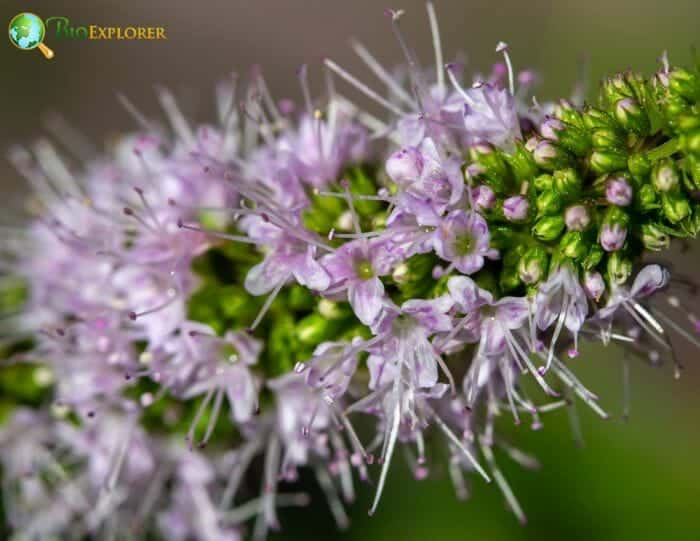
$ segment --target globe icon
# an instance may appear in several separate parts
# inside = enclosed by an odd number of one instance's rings
[[[11,19],[9,27],[9,37],[11,42],[20,49],[25,50],[31,50],[38,47],[45,57],[49,59],[53,57],[53,51],[42,43],[45,36],[45,27],[44,23],[40,17],[32,13],[25,12],[17,15]]]

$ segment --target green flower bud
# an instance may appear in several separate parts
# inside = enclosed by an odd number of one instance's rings
[[[640,105],[638,101],[632,98],[625,98],[617,101],[614,107],[615,116],[619,123],[627,130],[643,136],[648,134],[650,130],[650,120],[644,108]]]
[[[686,169],[689,173],[689,175],[685,175],[685,178],[688,184],[691,184],[688,187],[690,191],[700,190],[700,157],[693,155],[689,155],[685,157],[686,165]]]
[[[506,292],[511,291],[519,287],[521,283],[517,267],[506,267],[502,269],[499,278],[499,284],[502,291]]]
[[[696,74],[680,68],[674,68],[674,69],[669,76],[669,82],[668,86],[670,91],[686,99],[691,102],[695,102],[700,100],[700,77]]]
[[[667,159],[662,159],[655,163],[652,170],[651,179],[652,184],[656,190],[663,193],[665,192],[669,192],[676,189],[680,181],[680,175],[675,163],[673,160],[666,158]]]
[[[610,284],[614,286],[622,285],[626,283],[632,271],[632,261],[621,252],[615,252],[609,255],[607,265],[607,278]]]
[[[672,125],[676,125],[676,120],[681,116],[688,114],[692,114],[691,108],[687,101],[680,96],[672,95],[666,95],[660,105],[660,106],[667,119]]]
[[[689,216],[691,212],[690,204],[685,196],[680,191],[661,194],[661,203],[664,216],[672,223],[677,223]]]
[[[505,186],[508,180],[509,173],[507,165],[502,157],[501,153],[488,143],[479,143],[472,146],[469,150],[469,154],[471,161],[481,166],[484,175],[488,178],[495,181],[498,186]]]
[[[582,261],[582,267],[586,270],[591,270],[598,266],[603,257],[605,253],[601,246],[595,244],[592,245]]]
[[[554,116],[559,119],[565,122],[581,129],[585,128],[582,113],[577,109],[567,100],[560,100],[554,110]]]
[[[549,140],[557,143],[572,153],[577,156],[584,156],[591,149],[591,139],[588,131],[567,123],[555,117],[549,117],[541,124],[540,129],[542,136]]]
[[[700,157],[700,129],[698,129],[684,134],[680,136],[680,147],[690,154]]]
[[[530,179],[536,175],[538,171],[538,168],[530,152],[525,147],[523,143],[517,141],[513,152],[509,154],[504,154],[503,157],[509,164],[513,172],[516,181]]]
[[[676,126],[679,132],[690,132],[695,130],[700,129],[700,114],[682,114],[677,117],[676,122]]]
[[[630,219],[629,215],[623,210],[619,207],[614,205],[609,205],[607,209],[603,218],[603,224],[611,225],[618,225],[623,227],[627,227],[629,225]]]
[[[639,206],[642,211],[647,211],[659,208],[659,202],[656,190],[654,188],[651,184],[643,184],[639,189],[637,193],[639,202]]]
[[[608,128],[601,128],[594,131],[591,138],[592,146],[595,150],[604,151],[611,150],[620,151],[625,149],[625,141],[622,135],[616,130]]]
[[[583,120],[586,128],[592,131],[600,129],[606,129],[615,130],[619,129],[619,126],[613,117],[601,110],[589,106],[583,113]]]
[[[546,190],[537,196],[536,203],[538,215],[551,215],[556,214],[562,209],[562,197],[555,190]]]
[[[542,192],[547,190],[551,190],[553,187],[553,177],[548,174],[540,175],[534,179],[534,187],[538,192]]]
[[[329,340],[333,338],[338,328],[338,322],[334,320],[325,317],[319,313],[311,313],[296,324],[296,335],[299,341],[305,345],[316,345],[321,342]]]
[[[637,153],[630,156],[628,160],[628,169],[636,180],[643,180],[651,172],[651,163],[644,153]]]
[[[533,158],[537,165],[548,171],[554,171],[566,167],[570,164],[571,160],[570,156],[563,147],[559,146],[548,140],[540,140],[537,144],[533,152]]]
[[[565,227],[565,222],[563,216],[557,215],[559,216],[547,216],[539,219],[533,227],[532,231],[535,237],[546,242],[555,240],[560,236]]]
[[[588,252],[591,243],[587,240],[583,233],[576,231],[568,231],[562,238],[560,244],[560,249],[563,255],[572,259],[578,259],[584,256]]]
[[[597,174],[609,173],[626,169],[627,165],[627,154],[622,152],[608,150],[610,151],[596,151],[591,154],[589,158],[589,163],[593,172]]]
[[[520,280],[527,285],[533,285],[537,283],[545,277],[547,271],[549,256],[546,250],[538,245],[529,249],[523,254],[518,263],[518,272]]]
[[[653,251],[658,251],[666,249],[670,246],[670,238],[666,233],[662,231],[654,224],[642,224],[642,240],[645,247],[646,248]]]
[[[578,199],[580,196],[582,188],[582,181],[576,170],[568,168],[555,171],[553,175],[554,184],[554,188],[565,200],[572,201]]]
[[[619,73],[610,77],[603,81],[602,86],[603,93],[604,95],[610,103],[614,103],[622,99],[635,97],[633,90],[628,84],[627,79],[623,73]]]

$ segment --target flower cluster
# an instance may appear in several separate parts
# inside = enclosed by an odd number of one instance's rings
[[[118,140],[105,156],[84,158],[80,138],[58,120],[53,123],[77,157],[63,157],[49,141],[11,150],[10,158],[34,189],[26,225],[4,228],[0,308],[9,323],[0,343],[5,359],[0,374],[7,420],[0,431],[3,500],[10,525],[28,539],[112,538],[118,530],[176,540],[238,540],[250,525],[256,540],[279,527],[278,508],[306,505],[308,496],[290,490],[302,467],[312,471],[340,528],[348,523],[344,504],[354,499],[354,478],[376,481],[375,513],[398,445],[418,480],[428,476],[437,460],[426,443],[429,438],[443,442],[457,496],[467,497],[467,473],[495,483],[520,521],[526,516],[494,460],[499,449],[529,468],[538,462],[509,444],[497,426],[504,419],[541,428],[543,414],[581,401],[605,419],[608,415],[572,370],[581,340],[616,342],[656,364],[668,358],[681,370],[672,342],[681,338],[699,347],[700,321],[683,302],[694,285],[657,264],[642,265],[647,252],[668,249],[671,238],[694,238],[700,229],[700,72],[671,67],[664,56],[661,70],[649,79],[628,71],[604,81],[598,107],[573,100],[527,105],[535,78],[530,71],[514,72],[506,44],[496,49],[504,58],[489,74],[466,78],[462,65],[443,62],[434,7],[427,3],[435,44],[435,70],[422,70],[399,29],[401,12],[386,13],[406,55],[407,71],[387,72],[361,44],[354,47],[388,92],[377,92],[328,58],[324,62],[326,90],[323,100],[310,97],[306,67],[298,72],[303,102],[274,101],[260,72],[254,71],[246,85],[233,78],[216,88],[217,124],[193,127],[166,89],[158,93],[169,127],[148,118],[122,97],[141,130]],[[348,85],[388,112],[385,119],[360,109],[337,90]]]

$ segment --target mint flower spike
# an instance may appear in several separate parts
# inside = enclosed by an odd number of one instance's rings
[[[500,490],[517,520],[526,523],[525,510],[496,462],[496,446],[525,467],[537,468],[537,461],[504,441],[496,418],[541,430],[548,415],[581,401],[603,419],[612,415],[575,374],[584,343],[616,344],[655,366],[671,360],[677,378],[683,363],[675,347],[680,339],[700,349],[700,319],[688,300],[698,292],[693,279],[644,260],[679,237],[689,244],[700,230],[700,72],[671,65],[665,55],[660,70],[649,78],[630,71],[610,76],[601,87],[601,100],[582,106],[579,94],[554,102],[530,102],[535,76],[530,69],[516,73],[505,43],[495,49],[503,58],[489,73],[470,75],[456,62],[445,62],[435,4],[425,4],[436,64],[425,69],[399,27],[403,11],[387,12],[406,65],[399,70],[387,69],[359,42],[352,47],[380,83],[379,91],[326,58],[323,99],[311,95],[307,66],[298,69],[299,103],[274,99],[259,67],[246,78],[230,77],[216,88],[216,123],[199,127],[184,115],[171,91],[157,90],[165,119],[161,125],[120,96],[138,131],[115,140],[105,154],[84,157],[86,146],[65,123],[54,122],[54,131],[86,164],[78,168],[47,140],[10,150],[9,159],[34,190],[23,225],[1,225],[0,314],[9,329],[0,339],[4,358],[0,374],[10,411],[0,430],[0,455],[9,527],[34,539],[139,536],[202,540],[262,539],[281,526],[277,508],[307,506],[309,495],[286,491],[304,469],[313,472],[338,528],[346,528],[357,479],[377,483],[369,514],[379,513],[394,460],[401,455],[418,482],[437,470],[441,446],[449,455],[448,471],[458,497],[466,497],[465,476],[475,474]],[[342,94],[349,87],[381,106],[382,116],[363,110]],[[353,427],[360,416],[368,417],[369,435]],[[242,482],[259,477],[259,492]]]

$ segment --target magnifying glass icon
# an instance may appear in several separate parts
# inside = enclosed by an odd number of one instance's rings
[[[9,26],[9,38],[13,45],[22,50],[30,50],[38,48],[47,60],[54,58],[54,51],[43,43],[46,31],[43,20],[38,16],[32,13],[26,12],[17,15],[11,19]]]

